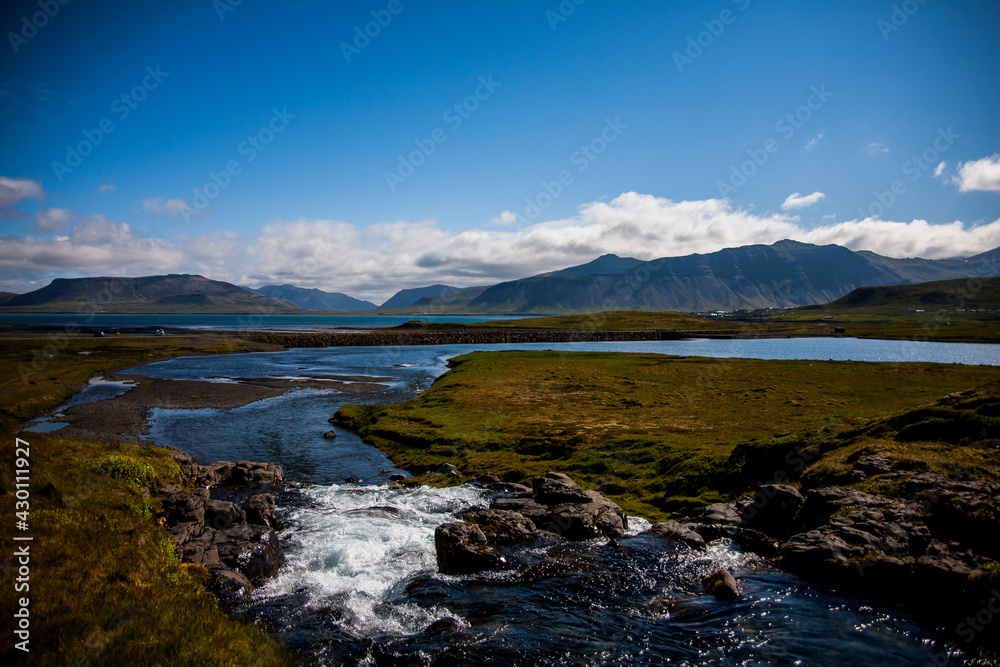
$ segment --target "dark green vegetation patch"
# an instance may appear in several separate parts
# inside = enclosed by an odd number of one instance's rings
[[[455,463],[467,478],[487,473],[523,480],[552,469],[568,473],[585,487],[604,491],[630,513],[657,520],[672,512],[685,512],[744,492],[753,482],[795,481],[807,470],[820,465],[828,453],[878,440],[898,444],[909,438],[952,441],[958,433],[968,433],[970,447],[981,447],[996,430],[989,414],[962,412],[945,407],[907,413],[951,393],[1000,380],[999,368],[919,363],[885,363],[711,359],[642,354],[574,352],[478,352],[453,359],[452,368],[422,396],[401,405],[346,406],[337,413],[338,423],[356,430],[370,443],[416,474],[431,471],[444,462]],[[969,454],[968,469],[980,471],[977,455]],[[898,413],[881,427],[871,422]]]

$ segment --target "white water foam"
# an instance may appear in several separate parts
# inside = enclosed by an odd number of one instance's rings
[[[330,607],[337,609],[337,623],[344,630],[362,636],[381,634],[413,634],[421,631],[432,621],[452,613],[442,608],[424,608],[390,599],[396,587],[420,572],[436,572],[434,530],[438,525],[453,520],[455,513],[469,507],[485,504],[482,491],[466,486],[441,489],[426,487],[402,491],[379,487],[348,485],[308,486],[303,491],[313,505],[296,511],[287,519],[291,525],[283,534],[287,562],[277,577],[258,590],[255,595],[271,598],[287,595],[306,596],[306,604],[317,608]]]

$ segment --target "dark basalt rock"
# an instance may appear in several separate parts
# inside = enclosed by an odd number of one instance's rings
[[[537,538],[537,529],[534,523],[527,517],[514,511],[474,508],[463,512],[458,515],[463,521],[477,525],[482,530],[489,544],[502,545],[509,545],[529,542]]]
[[[435,531],[435,544],[439,572],[446,574],[469,574],[500,567],[504,562],[501,556],[487,544],[487,538],[479,527],[470,523],[458,522],[439,525]]]
[[[209,500],[205,505],[205,525],[217,530],[224,530],[235,524],[240,524],[246,522],[246,514],[236,503],[228,501],[214,500]]]
[[[737,581],[729,571],[725,570],[721,570],[703,578],[702,583],[706,592],[714,595],[717,599],[727,601],[739,598],[739,589]]]
[[[693,530],[690,526],[682,524],[676,521],[671,520],[654,524],[648,531],[683,543],[693,549],[704,550],[706,547],[706,541],[704,537]]]
[[[804,498],[797,489],[791,486],[779,484],[766,484],[758,487],[754,494],[753,498],[739,507],[740,517],[740,525],[772,535],[781,536],[786,535],[790,532],[794,519],[804,503]]]
[[[475,572],[498,567],[505,562],[497,549],[557,536],[571,540],[586,540],[604,536],[612,538],[623,536],[627,527],[627,518],[619,506],[594,491],[584,491],[566,475],[552,472],[533,480],[534,491],[531,497],[497,497],[488,509],[471,509],[459,514],[462,523],[445,524],[437,529],[435,537],[440,572],[451,573]],[[499,483],[487,478],[492,487],[515,487],[509,483]]]
[[[228,461],[222,461],[203,466],[197,464],[189,457],[181,457],[175,456],[187,478],[196,486],[207,487],[242,487],[278,485],[284,482],[285,478],[281,467],[273,464],[256,462],[240,461],[235,463]]]
[[[445,617],[436,620],[426,627],[422,633],[426,635],[442,636],[455,634],[462,631],[462,625],[458,620],[452,617]]]
[[[285,480],[282,468],[270,464],[245,461],[234,462],[218,462],[202,467],[186,455],[174,456],[188,480],[202,487],[186,491],[171,488],[162,505],[171,539],[177,544],[177,555],[182,562],[200,565],[210,573],[207,587],[225,601],[249,592],[275,574],[284,561],[284,555],[274,529],[277,525],[273,496],[269,493],[245,494],[242,490],[275,485]],[[221,492],[228,499],[213,499],[209,487],[229,489]]]
[[[892,463],[890,459],[883,454],[869,454],[858,458],[853,464],[852,469],[862,479],[866,479],[873,476],[885,474],[892,471]]]
[[[738,526],[742,524],[742,519],[740,509],[735,503],[719,503],[708,505],[702,510],[701,519],[707,524]]]
[[[253,590],[253,585],[240,573],[231,569],[220,567],[221,568],[210,569],[211,577],[206,587],[224,601],[239,598]]]
[[[577,484],[564,474],[549,471],[544,477],[535,477],[532,481],[532,488],[535,501],[545,505],[553,505],[567,503],[588,503],[590,499]]]
[[[209,499],[209,493],[207,489],[193,489],[186,492],[173,493],[163,500],[163,509],[166,513],[166,519],[168,523],[173,524],[188,522],[203,523],[205,519],[205,506]]]
[[[567,477],[558,473],[547,473],[556,477],[534,478],[545,481],[537,483],[534,498],[501,498],[492,502],[492,509],[516,512],[528,518],[541,530],[554,533],[567,539],[578,540],[592,539],[603,535],[609,537],[621,537],[627,528],[627,519],[621,508],[595,491],[583,491]],[[543,504],[539,499],[539,488],[543,498],[551,501],[555,498],[566,497],[576,498],[576,502],[551,503]]]
[[[227,565],[243,574],[254,586],[262,585],[267,579],[275,575],[280,565],[284,563],[284,556],[276,535],[270,527],[242,524],[223,531],[217,531],[213,537],[216,543],[220,560]]]
[[[245,514],[246,523],[277,528],[277,520],[275,514],[273,494],[267,493],[253,495],[243,503],[242,508]]]
[[[459,477],[460,473],[459,469],[455,465],[448,463],[442,463],[436,470],[437,473],[443,474],[449,477]]]

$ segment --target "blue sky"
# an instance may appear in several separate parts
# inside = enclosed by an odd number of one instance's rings
[[[649,258],[794,238],[901,256],[964,256],[1000,247],[1000,5],[992,2],[811,2],[739,0],[610,3],[597,0],[473,3],[403,0],[364,2],[228,0],[157,3],[7,2],[0,16],[0,128],[0,290],[27,291],[58,277],[188,272],[247,285],[289,282],[381,301],[398,289],[439,282],[462,286],[486,284],[585,262],[605,252]]]

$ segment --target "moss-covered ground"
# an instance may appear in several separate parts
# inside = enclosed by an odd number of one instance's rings
[[[207,571],[177,562],[173,545],[159,520],[156,490],[163,484],[180,482],[180,470],[168,449],[125,444],[95,443],[13,430],[26,420],[50,409],[81,388],[92,375],[175,355],[244,351],[258,348],[221,336],[171,337],[137,337],[27,336],[0,339],[0,429],[6,441],[0,452],[0,506],[4,507],[1,534],[5,545],[0,558],[4,574],[0,605],[3,609],[0,632],[8,640],[0,650],[0,662],[7,664],[56,665],[281,665],[294,661],[287,651],[259,628],[231,621],[203,585]],[[24,654],[13,645],[21,597],[29,600],[30,653]],[[27,494],[17,487],[16,470],[28,470]],[[29,545],[29,563],[23,563],[14,549]],[[23,519],[29,528],[20,531],[15,523]],[[33,540],[14,542],[15,535]]]
[[[586,488],[601,489],[630,513],[658,520],[673,511],[688,511],[745,491],[754,481],[793,479],[808,465],[814,465],[836,436],[864,426],[872,420],[927,404],[947,394],[1000,379],[1000,368],[916,363],[899,364],[827,361],[777,361],[675,357],[661,355],[548,351],[544,352],[478,352],[453,359],[453,367],[422,396],[401,405],[346,406],[337,413],[337,421],[360,432],[366,441],[386,452],[396,463],[422,475],[421,481],[443,482],[430,472],[445,461],[457,465],[466,479],[490,472],[520,482],[551,469],[568,473]]]

